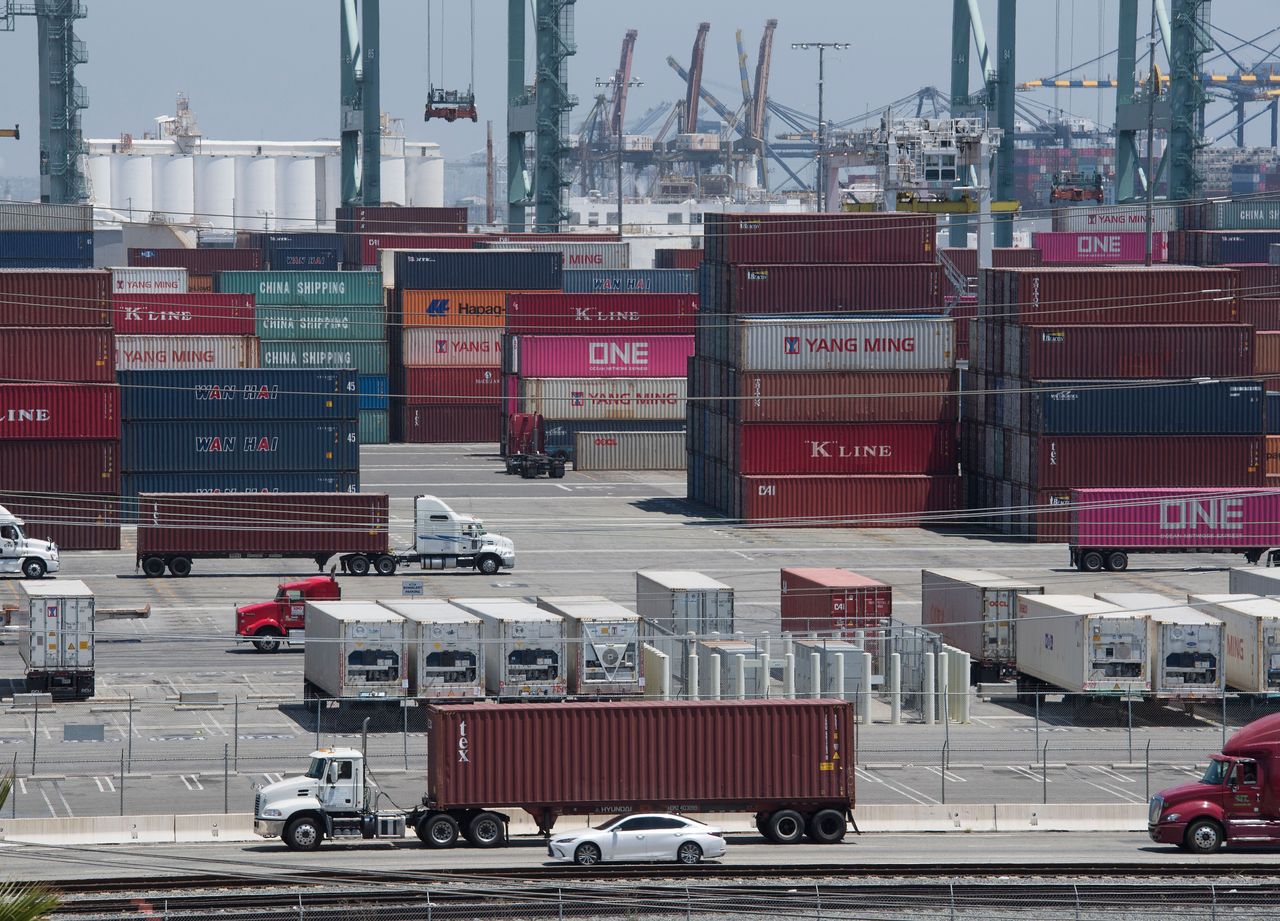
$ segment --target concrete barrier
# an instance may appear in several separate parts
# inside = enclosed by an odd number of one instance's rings
[[[910,804],[892,805],[871,804],[858,806],[854,812],[854,817],[860,831],[865,833],[888,832],[991,832],[999,830],[997,826],[995,807],[989,804],[925,805]]]
[[[253,816],[249,814],[210,814],[206,815],[174,815],[174,842],[231,841],[253,840],[257,837],[253,831]]]
[[[1004,832],[1023,831],[1146,831],[1147,806],[1142,804],[1054,805],[1035,805],[999,804],[995,807],[997,829]]]
[[[252,814],[210,815],[170,815],[53,818],[45,819],[0,819],[0,841],[19,843],[48,844],[101,844],[174,843],[178,841],[252,840]]]

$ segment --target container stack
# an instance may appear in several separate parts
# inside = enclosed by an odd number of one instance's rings
[[[707,215],[702,304],[696,332],[696,357],[690,364],[689,496],[735,519],[781,526],[910,526],[960,507],[955,451],[957,408],[953,321],[939,316],[941,274],[933,249],[936,222],[932,216],[856,213],[835,215]]]
[[[1254,330],[1237,322],[1238,273],[1228,269],[1181,266],[1103,268],[996,269],[984,271],[971,363],[973,394],[966,397],[961,442],[969,505],[1001,532],[1047,540],[1065,540],[1066,515],[1043,509],[1068,502],[1072,487],[1236,487],[1264,485],[1264,396],[1261,384],[1247,380],[1254,372]]]
[[[188,290],[194,292],[206,292],[214,290],[213,280],[216,274],[223,271],[256,271],[262,269],[262,252],[255,248],[129,248],[128,253],[128,266],[143,268],[184,268],[188,274]]]
[[[105,271],[56,269],[0,270],[0,354],[6,382],[0,385],[4,408],[0,416],[0,505],[26,521],[29,537],[53,539],[63,549],[119,549],[120,535],[116,506],[120,473],[121,414],[115,376],[111,305],[111,274]]]
[[[92,206],[75,204],[53,205],[40,203],[0,201],[0,269],[56,268],[61,269],[91,269],[94,265],[93,224]]]
[[[252,296],[255,302],[256,332],[261,342],[261,364],[262,368],[304,371],[353,369],[358,373],[361,403],[359,414],[360,444],[375,444],[388,442],[387,383],[388,365],[381,277],[378,272],[300,271],[245,272],[231,271],[219,273],[215,282],[220,293]]]

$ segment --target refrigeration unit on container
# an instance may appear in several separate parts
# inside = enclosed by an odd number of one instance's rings
[[[156,336],[116,335],[115,340],[116,370],[132,370],[251,368],[259,367],[260,358],[258,337],[253,336]]]
[[[879,631],[888,626],[892,616],[892,587],[886,583],[839,568],[788,567],[780,570],[781,626],[783,632],[831,635],[851,638],[866,630],[869,639],[876,639]]]
[[[256,335],[254,298],[250,295],[192,292],[180,294],[139,294],[117,295],[112,298],[113,323],[117,334],[179,336],[197,336],[214,335],[247,336]]]
[[[1227,686],[1240,692],[1274,695],[1280,692],[1280,600],[1248,594],[1210,594],[1206,595],[1188,595],[1188,602],[1198,610],[1223,622],[1223,656]]]
[[[185,268],[113,267],[110,270],[113,297],[132,295],[185,294],[188,290],[188,273]]]
[[[1226,670],[1223,666],[1224,626],[1220,619],[1163,595],[1139,592],[1099,592],[1094,597],[1128,610],[1147,614],[1152,622],[1152,690],[1156,697],[1181,699],[1202,698],[1220,698],[1224,695]]]
[[[686,436],[684,432],[636,431],[627,432],[609,431],[607,424],[602,431],[580,431],[575,434],[575,444],[572,456],[575,470],[589,471],[608,470],[684,470],[686,465]]]
[[[322,697],[367,699],[404,698],[409,696],[409,623],[404,617],[374,602],[352,601],[308,601],[305,612],[306,636],[304,666],[304,699],[314,699]]]
[[[733,634],[734,616],[734,589],[699,572],[676,570],[668,571],[650,570],[636,572],[636,610],[645,619],[679,636],[691,633],[701,637],[716,633],[728,635]]]
[[[798,696],[820,696],[825,699],[837,699],[853,702],[858,701],[862,692],[862,678],[867,660],[863,656],[869,651],[854,642],[836,637],[822,638],[796,639],[793,644],[795,663],[795,688]],[[816,669],[814,660],[815,654],[817,658]],[[877,676],[872,675],[873,683]]]
[[[1019,625],[1015,633],[1015,653],[1019,674],[1019,697],[1043,691],[1123,696],[1148,694],[1152,689],[1151,650],[1154,638],[1150,617],[1095,598],[1074,594],[1052,595],[1020,595],[1017,600]]]
[[[216,276],[216,290],[221,293],[237,293],[254,295],[257,306],[368,306],[382,304],[382,286],[380,274],[373,272],[326,272],[306,271],[302,272],[224,271]]]
[[[699,696],[711,699],[736,699],[757,700],[769,697],[770,671],[768,660],[764,658],[765,651],[751,642],[737,639],[713,637],[698,640],[695,647],[699,662]],[[714,657],[718,657],[718,684],[716,680],[716,670]]]
[[[541,596],[537,598],[537,607],[563,617],[567,632],[567,668],[568,694],[575,696],[617,697],[642,695],[646,691],[642,647],[648,632],[640,616],[604,596],[581,596]]]
[[[76,580],[57,580],[32,584],[25,582],[19,583],[19,600],[11,621],[18,630],[19,653],[25,666],[27,691],[50,693],[54,699],[81,699],[94,697],[95,663],[95,595],[83,582]]]
[[[0,300],[5,304],[1,322],[5,326],[108,327],[112,325],[111,302],[111,277],[108,271],[55,269],[41,270],[0,268]]]
[[[382,606],[406,619],[406,631],[409,687],[412,697],[438,700],[483,698],[485,694],[485,647],[481,639],[482,619],[440,599],[410,599],[377,602]]]
[[[518,700],[561,698],[567,694],[566,622],[560,615],[539,608],[530,602],[512,598],[454,598],[450,603],[482,619],[481,635],[485,648],[485,681],[488,694],[499,699]]]
[[[118,376],[121,389],[121,413],[129,421],[217,419],[239,420],[278,419],[283,421],[317,419],[355,419],[360,399],[354,371],[336,370],[215,369],[211,370],[191,370],[121,371]]]
[[[984,570],[941,569],[921,571],[921,623],[942,636],[947,644],[969,654],[977,680],[997,681],[1012,674],[1016,665],[1015,638],[1018,595],[1044,595],[1043,586],[1023,582]]]

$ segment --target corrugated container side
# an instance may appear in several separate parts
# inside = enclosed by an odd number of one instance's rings
[[[653,421],[608,420],[606,424],[598,420],[543,420],[543,449],[548,454],[570,460],[575,460],[577,436],[583,432],[599,431],[606,426],[612,432],[683,432],[685,425],[684,419]]]
[[[181,294],[187,292],[187,274],[186,268],[111,267],[113,297],[132,294]]]
[[[1246,377],[1253,373],[1253,338],[1249,327],[1241,325],[1197,326],[1189,325],[1119,326],[1082,326],[1007,328],[1004,338],[1008,352],[1004,365],[1010,373],[1034,380],[1114,378],[1151,379],[1213,376]]]
[[[947,514],[963,507],[960,476],[742,476],[735,479],[732,487],[739,497],[740,517],[750,522],[779,527],[909,527],[947,522],[955,517]]]
[[[1269,375],[1280,374],[1280,332],[1256,332],[1254,340],[1254,362],[1253,373],[1259,375]]]
[[[1174,489],[1095,489],[1072,489],[1071,544],[1090,547],[1205,547],[1240,548],[1280,546],[1280,490]],[[1233,570],[1231,592],[1255,592],[1255,588],[1238,586]]]
[[[360,445],[377,444],[387,444],[389,440],[389,415],[387,410],[361,410],[358,415],[358,433]]]
[[[0,504],[26,523],[25,531],[30,538],[51,540],[62,550],[117,550],[121,548],[118,506],[120,500],[114,496],[98,495],[33,495],[29,493],[10,494],[0,492]]]
[[[1235,270],[1239,276],[1241,298],[1249,297],[1280,298],[1280,265],[1262,264],[1231,264],[1223,267]]]
[[[463,327],[421,328],[405,328],[401,333],[403,365],[426,367],[484,367],[499,368],[501,363],[501,330],[493,328],[471,328]]]
[[[884,213],[809,214],[760,213],[752,214],[706,213],[704,217],[704,241],[707,262],[730,263],[760,262],[779,263],[912,263],[933,262],[937,219],[932,215]]]
[[[352,371],[330,370],[291,371],[287,370],[176,370],[124,371],[119,374],[122,416],[130,421],[153,420],[210,419],[246,420],[261,419],[356,419],[358,395],[355,375]]]
[[[356,422],[352,420],[316,421],[208,421],[135,422],[125,427],[122,440],[122,469],[131,472],[164,472],[347,471],[359,469],[359,445]]]
[[[1033,233],[1032,246],[1041,251],[1044,265],[1123,264],[1143,264],[1146,257],[1146,234],[1120,231],[1097,231],[1093,232],[1069,232]],[[1159,264],[1168,260],[1167,234],[1155,233],[1152,237],[1152,259]]]
[[[1226,269],[1166,265],[1153,267],[1129,266],[1069,268],[1065,267],[985,270],[996,275],[994,297],[982,300],[981,316],[1004,316],[1008,322],[1031,324],[1110,324],[1229,323],[1235,320],[1239,286],[1238,274]]]
[[[395,285],[405,290],[469,290],[490,289],[512,291],[558,290],[562,283],[562,255],[552,252],[439,250],[432,252],[396,252],[394,259]]]
[[[483,406],[500,401],[502,389],[502,376],[496,369],[484,367],[441,368],[409,366],[403,369],[403,386],[401,390],[406,403],[464,402],[474,406]]]
[[[544,292],[540,293],[512,293],[507,300],[507,333],[556,335],[595,334],[689,334],[693,332],[693,319],[698,307],[698,296],[686,294],[577,294]]]
[[[255,333],[264,340],[324,341],[329,340],[380,340],[386,338],[386,311],[380,306],[304,307],[258,306],[256,310]]]
[[[504,340],[504,372],[529,377],[664,377],[685,376],[694,345],[693,336],[625,336],[604,334],[600,336],[527,336],[507,335]]]
[[[780,573],[781,621],[783,632],[802,633],[833,633],[843,636],[852,636],[855,631],[874,630],[887,626],[892,614],[892,586],[845,570],[814,568],[783,568]]]
[[[435,402],[420,404],[407,404],[397,401],[393,406],[396,427],[393,434],[396,441],[407,443],[476,443],[498,441],[501,431],[501,414],[498,405],[478,405],[474,402],[464,403]]]
[[[4,231],[0,231],[0,266],[8,268],[92,268],[94,263],[93,234],[88,232]]]
[[[595,432],[579,432],[575,434],[574,470],[684,470],[686,463],[685,436],[683,432],[624,432],[599,431]]]
[[[120,481],[118,429],[113,439],[39,440],[0,440],[0,470],[4,471],[2,480],[4,488],[22,492],[58,494],[63,493],[118,494]]]
[[[115,365],[117,370],[210,369],[255,368],[259,366],[259,340],[253,336],[137,336],[120,335],[115,337]]]
[[[955,420],[958,410],[956,372],[740,372],[726,368],[727,386],[719,388],[725,399],[709,401],[721,406],[723,413],[742,422],[914,422]]]
[[[1100,230],[1140,232],[1145,233],[1147,226],[1146,209],[1144,204],[1131,205],[1112,205],[1092,207],[1071,206],[1058,208],[1053,211],[1053,232],[1094,232]],[[1152,232],[1171,232],[1179,229],[1179,206],[1158,204],[1153,208]]]
[[[272,271],[338,271],[340,261],[338,249],[317,249],[277,248],[269,255]]]
[[[405,326],[458,327],[504,327],[508,292],[501,290],[406,290],[399,293],[400,317]]]
[[[385,375],[358,375],[359,410],[389,410],[389,377]]]
[[[1280,436],[1268,434],[1265,440],[1265,471],[1269,483],[1271,477],[1280,477]]]
[[[685,419],[686,378],[521,378],[520,383],[521,412],[541,413],[547,419],[588,419],[681,420]]]
[[[242,336],[255,334],[255,309],[253,296],[199,292],[178,294],[115,295],[112,300],[113,323],[116,333],[143,335],[225,335]]]
[[[1079,382],[1054,382],[1045,389],[1023,394],[1016,426],[1023,431],[1065,435],[1216,434],[1259,434],[1264,431],[1265,397],[1262,383],[1249,381],[1215,381],[1185,384],[1170,382],[1139,386],[1093,381]]]
[[[143,493],[173,493],[230,494],[251,493],[258,494],[281,493],[355,493],[359,491],[359,473],[353,471],[332,473],[316,472],[278,473],[129,473],[121,478],[121,496],[135,497]],[[136,504],[130,504],[125,507],[136,517],[137,511]]]
[[[0,268],[0,326],[97,327],[112,327],[110,272],[95,270],[21,270]]]
[[[725,453],[712,455],[725,462],[735,474],[863,475],[896,474],[955,474],[957,470],[955,426],[947,423],[839,424],[792,423],[788,424],[756,424],[725,428]]]
[[[128,253],[128,265],[136,266],[182,267],[192,275],[212,275],[226,271],[254,271],[262,268],[262,255],[259,249],[211,248],[129,248]]]
[[[53,204],[38,202],[0,201],[0,231],[42,231],[68,233],[73,232],[93,232],[93,206],[89,204]]]
[[[1038,488],[1067,487],[1180,487],[1265,486],[1264,444],[1262,436],[1042,436],[1025,438],[1017,452],[1027,451],[1028,463],[1027,478],[1015,473],[1013,480]]]
[[[323,340],[265,340],[261,341],[261,364],[263,368],[284,369],[354,369],[361,374],[373,375],[386,374],[388,369],[388,349],[386,341],[345,339]]]
[[[744,319],[729,321],[726,359],[740,370],[785,371],[912,371],[951,370],[955,364],[953,322],[945,319],[874,320],[870,319]]]
[[[368,234],[373,233],[388,233],[467,234],[467,208],[454,206],[425,206],[405,207],[401,206],[343,205],[336,210],[336,230],[340,233]]]
[[[112,330],[97,328],[56,328],[33,327],[0,329],[0,366],[6,379],[18,382],[64,381],[69,382],[113,383],[115,362]]]
[[[837,310],[912,310],[935,307],[942,302],[942,268],[936,264],[902,265],[792,265],[738,264],[724,268],[724,299],[712,306],[732,312],[789,313]]]
[[[350,236],[355,242],[355,248],[348,247],[345,262],[376,268],[380,264],[379,251],[384,249],[473,249],[482,238],[476,235],[463,234],[409,234],[375,233],[371,234],[354,234]]]
[[[705,252],[703,249],[677,248],[657,248],[655,252],[655,268],[660,270],[665,269],[696,269],[702,264]]]
[[[120,400],[118,387],[113,385],[65,384],[20,384],[2,383],[0,389],[0,437],[5,440],[116,439],[120,437]]]
[[[695,272],[687,268],[658,266],[654,269],[599,269],[571,268],[566,266],[563,278],[563,291],[567,293],[592,294],[692,294],[698,291]]]
[[[218,292],[252,294],[258,306],[369,306],[382,304],[382,280],[378,272],[295,272],[223,271],[216,276],[215,284]]]
[[[1280,297],[1270,297],[1266,298],[1241,298],[1238,317],[1240,322],[1254,326],[1257,331],[1280,331]]]
[[[547,242],[523,241],[508,243],[487,241],[481,244],[482,248],[492,250],[524,249],[536,252],[555,252],[562,255],[564,269],[627,269],[630,265],[630,244],[626,242],[580,242],[558,241]]]

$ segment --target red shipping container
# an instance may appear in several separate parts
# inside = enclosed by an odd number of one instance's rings
[[[433,403],[429,404],[398,404],[394,410],[398,427],[394,440],[405,443],[466,443],[495,442],[499,440],[502,427],[502,417],[499,404],[479,405],[472,403]]]
[[[719,308],[731,312],[770,313],[816,312],[841,310],[912,311],[937,307],[941,303],[943,278],[941,266],[933,264],[848,265],[754,264],[724,266],[725,296]]]
[[[730,389],[721,402],[723,412],[743,422],[916,422],[951,421],[957,418],[958,404],[956,372],[729,372]]]
[[[28,493],[15,494],[0,493],[0,505],[24,521],[27,536],[35,539],[50,540],[58,545],[60,550],[117,550],[121,548],[119,517],[119,498],[114,496],[86,495],[41,496]]]
[[[784,632],[801,633],[831,633],[851,639],[856,631],[879,629],[888,626],[892,613],[892,586],[843,569],[833,568],[796,568],[781,569],[781,628]]]
[[[727,431],[729,455],[724,458],[733,472],[744,474],[867,475],[889,474],[956,474],[956,433],[954,424],[918,423],[868,424],[857,425],[792,423],[730,426]]]
[[[699,248],[695,249],[685,248],[657,248],[655,252],[655,269],[696,269],[700,267],[704,259],[705,250]]]
[[[1271,298],[1280,298],[1280,265],[1273,265],[1265,263],[1248,263],[1246,264],[1231,264],[1223,267],[1233,269],[1239,273],[1240,294],[1242,298],[1254,297]]]
[[[1041,254],[1039,250],[1023,247],[992,248],[992,267],[997,268],[1028,267],[1041,265]],[[977,249],[961,248],[944,248],[940,251],[962,275],[971,278],[978,277]]]
[[[539,333],[563,335],[613,333],[627,334],[644,333],[692,334],[699,299],[693,294],[589,294],[541,292],[509,294],[507,300],[507,332],[525,334]]]
[[[467,208],[454,206],[423,207],[385,206],[341,206],[336,213],[336,232],[341,233],[402,233],[467,234]]]
[[[1028,470],[1035,481],[1026,485],[1039,489],[1070,487],[1228,487],[1265,485],[1265,442],[1262,436],[1220,436],[1027,436],[1024,442],[1028,450]]]
[[[1280,297],[1273,298],[1244,298],[1240,301],[1239,314],[1239,322],[1254,326],[1257,331],[1280,331]]]
[[[936,219],[932,214],[873,213],[811,214],[757,213],[749,214],[708,213],[704,215],[704,243],[707,262],[732,264],[749,263],[933,263]]]
[[[119,458],[120,444],[118,440],[0,440],[0,489],[16,492],[109,494],[118,496],[120,480]]]
[[[1035,380],[1054,380],[1124,378],[1246,377],[1253,373],[1253,338],[1251,328],[1243,325],[1191,326],[1164,325],[1160,326],[1038,326],[1006,328],[1004,369],[1012,376]]]
[[[0,273],[0,326],[43,327],[111,327],[111,277],[109,272],[96,270],[62,270],[54,269],[22,270],[2,269]]]
[[[1144,264],[1146,257],[1146,233],[1101,230],[1089,232],[1041,232],[1032,234],[1033,246],[1041,252],[1044,265],[1085,265]],[[1163,263],[1168,259],[1167,234],[1155,232],[1152,236],[1152,262]]]
[[[359,243],[362,266],[379,266],[379,251],[383,249],[472,249],[484,237],[462,233],[418,234],[375,233],[359,235]]]
[[[578,233],[574,232],[558,233],[516,232],[507,233],[503,232],[492,232],[478,235],[482,238],[491,242],[516,243],[523,241],[538,242],[577,242],[586,243],[619,242],[619,236],[615,233]]]
[[[64,381],[68,382],[115,383],[114,343],[112,330],[99,328],[36,328],[0,328],[0,365],[5,379],[16,382]]]
[[[1280,375],[1280,332],[1256,332],[1254,340],[1254,375]]]
[[[497,405],[501,399],[502,389],[502,376],[498,370],[490,367],[422,367],[410,366],[403,369],[403,386],[399,389],[406,403],[463,403],[475,406]]]
[[[196,275],[188,274],[188,293],[213,293],[213,275]]]
[[[114,331],[123,334],[162,335],[218,335],[255,336],[255,295],[199,292],[195,293],[146,295],[116,295],[113,300]]]
[[[955,516],[948,514],[963,507],[960,476],[742,476],[737,479],[739,517],[749,523],[778,527],[909,527],[952,522]]]
[[[215,272],[240,270],[255,271],[262,268],[261,253],[260,249],[212,248],[129,248],[128,253],[128,264],[132,266],[153,267],[177,267],[186,268],[189,274],[212,276]],[[189,282],[189,290],[201,290],[192,288]]]
[[[72,384],[4,384],[0,385],[0,439],[120,439],[120,408],[118,387],[114,385]]]
[[[519,807],[538,817],[548,829],[557,815],[669,811],[675,803],[688,812],[757,812],[781,808],[853,810],[856,754],[852,704],[828,700],[754,700],[527,704],[515,706],[485,703],[431,707],[427,715],[427,806],[437,809]],[[459,739],[466,739],[466,759],[458,758]]]
[[[1013,323],[1038,324],[1110,324],[1229,323],[1235,321],[1240,277],[1230,269],[1167,265],[1069,268],[1063,267],[988,270],[993,277],[980,315]]]

